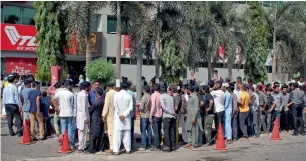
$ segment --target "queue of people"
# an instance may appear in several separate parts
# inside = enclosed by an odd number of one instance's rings
[[[125,76],[121,83],[121,91],[115,92],[113,83],[107,84],[105,89],[101,89],[99,81],[91,83],[84,81],[80,82],[77,92],[73,90],[73,82],[66,80],[55,85],[55,93],[48,97],[46,91],[40,92],[39,83],[35,81],[33,76],[27,76],[23,82],[24,86],[19,93],[16,84],[20,77],[15,74],[8,76],[8,84],[3,91],[3,104],[8,117],[8,128],[11,136],[15,135],[22,136],[22,120],[29,119],[31,135],[34,140],[43,140],[51,133],[48,125],[51,119],[56,139],[67,130],[69,138],[70,148],[79,152],[94,153],[102,151],[118,155],[121,150],[122,144],[127,154],[134,150],[134,122],[136,115],[136,110],[140,112],[141,145],[139,151],[147,150],[168,152],[175,151],[182,143],[186,149],[193,149],[202,146],[210,146],[214,144],[214,138],[213,123],[216,130],[217,125],[222,125],[227,145],[239,140],[246,140],[250,137],[257,138],[265,134],[270,134],[277,117],[281,126],[280,132],[287,132],[293,130],[292,135],[305,135],[306,108],[305,85],[297,83],[283,84],[275,83],[265,85],[261,84],[255,85],[249,81],[247,85],[242,83],[242,79],[238,77],[235,83],[226,78],[226,82],[221,79],[209,81],[207,85],[201,86],[192,80],[185,84],[180,83],[169,85],[165,82],[161,83],[151,82],[149,86],[143,77],[143,88],[141,92],[142,96],[140,105],[136,106],[135,93],[130,90],[132,84]],[[50,118],[49,109],[56,111]],[[17,130],[13,131],[13,126],[17,126]],[[182,128],[181,139],[179,129]]]

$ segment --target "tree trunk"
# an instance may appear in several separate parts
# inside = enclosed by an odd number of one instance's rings
[[[121,86],[117,83],[120,82],[121,74],[121,2],[119,1],[117,1],[117,20],[116,33],[117,45],[116,62],[116,90],[118,91],[120,87]]]
[[[275,12],[274,22],[273,35],[273,50],[272,65],[272,82],[276,81],[276,61],[277,63],[276,56],[276,21],[277,9]]]
[[[208,81],[212,79],[212,62],[211,64],[212,56],[212,39],[210,35],[208,38],[208,61],[207,59],[208,63]]]
[[[137,77],[136,92],[136,100],[139,101],[141,100],[142,92],[142,81],[141,83],[142,79],[141,80],[142,76],[142,72],[143,56],[142,58],[143,49],[141,45],[138,45],[141,47],[137,49],[140,49],[137,52]]]
[[[157,21],[158,24],[156,26],[156,33],[155,50],[155,75],[156,81],[154,82],[159,83],[160,71],[160,37],[161,31],[159,30],[161,30],[160,26],[159,21]],[[159,16],[160,12],[160,2],[157,2],[158,7],[157,8],[157,16],[158,16]],[[159,17],[156,18],[158,19]]]
[[[86,57],[85,55],[86,59],[86,81],[90,81],[88,77],[87,78],[88,72],[88,67],[91,62],[92,58],[92,49],[91,34],[90,27],[88,27],[86,41],[87,41],[86,44]],[[89,23],[88,24],[92,23],[90,21],[90,19],[91,15],[88,15],[89,19]]]
[[[231,54],[228,56],[227,69],[228,67],[228,76],[231,81],[233,80],[233,72],[232,71],[234,56],[235,55]]]

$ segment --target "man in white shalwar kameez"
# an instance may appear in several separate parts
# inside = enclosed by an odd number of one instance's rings
[[[122,140],[126,151],[126,153],[130,153],[131,149],[131,136],[130,138],[131,130],[131,118],[130,114],[133,109],[133,100],[131,96],[127,91],[128,84],[126,82],[122,82],[121,85],[121,90],[117,93],[115,94],[114,99],[114,119],[113,146],[113,150],[114,154],[118,155],[120,149],[121,143]]]
[[[83,152],[85,150],[86,146],[87,136],[89,129],[89,120],[90,120],[88,104],[88,97],[87,93],[89,92],[90,83],[88,82],[84,82],[80,84],[81,91],[77,94],[77,118],[76,116],[77,122],[78,135],[79,145],[78,150],[79,152]]]

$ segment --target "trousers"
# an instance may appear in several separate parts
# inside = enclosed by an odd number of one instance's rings
[[[161,136],[162,138],[161,130],[162,122],[162,118],[158,117],[153,117],[152,119],[153,125],[153,129],[155,141],[155,147],[156,149],[160,149],[161,147]]]
[[[302,133],[304,132],[304,128],[303,113],[303,108],[304,110],[303,104],[293,104],[292,107],[293,116],[294,122],[293,120],[294,128],[294,132],[297,133],[300,131]]]
[[[226,109],[225,112],[224,118],[225,122],[225,126],[223,126],[224,128],[225,134],[225,138],[229,140],[233,139],[232,138],[232,130],[231,123],[232,113],[232,109],[230,108],[231,109]]]
[[[19,107],[17,105],[13,104],[5,104],[5,110],[8,120],[8,124],[9,134],[11,135],[15,134],[14,133],[12,125],[13,127],[13,121],[15,117],[15,124],[17,128],[18,134],[18,135],[22,135],[23,134],[22,129],[22,123],[21,116],[19,111]]]
[[[269,133],[271,132],[271,113],[267,110],[266,110],[262,111],[262,113],[261,124],[264,131],[264,132]]]
[[[260,125],[259,127],[260,123],[259,112],[257,109],[256,111],[254,110],[251,111],[252,117],[252,125],[253,129],[252,127],[253,133],[255,135],[259,135],[260,131]]]
[[[248,137],[248,128],[247,124],[248,126],[248,121],[249,111],[247,112],[240,112],[239,115],[240,128],[243,134],[243,137]]]
[[[232,135],[233,139],[238,139],[238,118],[239,112],[237,111],[233,111],[232,124]]]
[[[192,126],[191,130],[187,130],[188,142],[190,144],[195,147],[198,145],[198,134],[199,126],[197,122]]]
[[[212,126],[214,118],[214,116],[214,115],[212,114],[204,116],[204,133],[206,140],[206,144],[208,144],[212,141],[211,140]]]
[[[86,147],[88,132],[89,128],[87,123],[86,125],[85,123],[84,128],[83,130],[78,129],[78,135],[79,145],[78,150],[84,150]]]
[[[36,137],[36,132],[35,128],[36,120],[38,121],[39,127],[39,135],[40,137],[44,137],[44,122],[43,117],[41,111],[40,113],[36,112],[30,112],[30,125],[31,133],[34,138]]]
[[[170,148],[173,148],[175,145],[175,134],[174,136],[175,132],[175,128],[174,130],[175,124],[175,119],[173,118],[163,118],[163,125],[164,137],[165,141],[164,141],[166,146]]]
[[[131,130],[114,130],[113,135],[113,151],[114,153],[118,153],[120,149],[121,143],[122,140],[124,147],[126,150],[127,151],[131,151]]]

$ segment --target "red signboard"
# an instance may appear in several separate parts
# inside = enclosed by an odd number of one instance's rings
[[[30,73],[34,75],[35,75],[37,70],[36,59],[34,58],[20,58],[6,57],[5,59],[6,73],[9,74],[16,72],[17,73],[20,75],[28,74]]]
[[[38,44],[35,37],[36,33],[35,26],[24,25],[8,24],[1,24],[1,50],[18,51],[35,52]]]
[[[123,35],[123,49],[124,47],[123,55],[126,57],[131,57],[132,53],[130,43],[131,42],[130,37],[129,35]]]
[[[38,44],[38,43],[35,36],[36,34],[36,30],[35,26],[26,25],[12,24],[1,24],[1,50],[14,51],[35,52],[37,48]],[[102,52],[102,32],[94,32],[91,34],[92,48],[92,53],[97,54],[101,54]],[[76,40],[72,38],[70,42],[70,48],[69,50],[65,49],[65,51],[71,54],[76,54]]]

